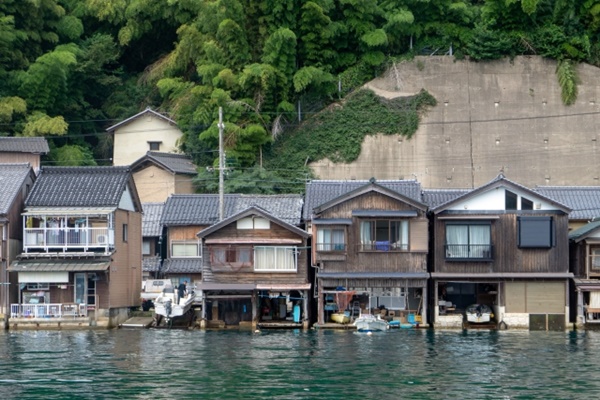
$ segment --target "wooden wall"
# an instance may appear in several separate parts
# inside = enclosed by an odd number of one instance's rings
[[[467,261],[447,261],[445,253],[445,225],[447,221],[435,217],[433,227],[433,271],[438,272],[471,273],[515,273],[519,272],[538,273],[561,273],[568,272],[569,266],[568,219],[567,215],[561,215],[554,213],[537,213],[533,214],[517,213],[500,214],[498,219],[491,219],[491,239],[493,247],[493,261],[489,262]],[[518,247],[518,227],[517,216],[552,216],[554,220],[555,246],[548,249],[522,249]]]
[[[118,210],[115,213],[115,252],[112,256],[113,260],[110,267],[110,283],[109,294],[110,298],[109,303],[110,308],[140,306],[140,299],[142,272],[142,267],[141,242],[142,238],[141,229],[141,213]],[[128,238],[127,242],[123,242],[123,224],[128,224]],[[101,304],[104,299],[100,298]]]

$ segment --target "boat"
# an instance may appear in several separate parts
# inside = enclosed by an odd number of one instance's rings
[[[384,320],[379,316],[375,316],[371,314],[361,314],[354,322],[353,324],[359,332],[372,332],[385,331],[389,329],[389,325],[388,321]]]
[[[189,315],[195,298],[195,292],[192,290],[183,297],[181,299],[172,287],[163,289],[160,295],[154,299],[155,320],[159,326],[162,319],[168,324],[171,325],[173,319]]]
[[[493,317],[492,311],[490,307],[484,304],[472,304],[467,307],[465,312],[466,318],[468,323],[489,323]]]
[[[338,312],[336,313],[332,313],[330,319],[334,322],[342,324],[346,324],[350,322],[350,316],[345,312]]]

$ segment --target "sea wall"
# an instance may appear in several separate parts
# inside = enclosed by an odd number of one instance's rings
[[[414,94],[424,88],[437,99],[438,105],[429,109],[422,117],[419,129],[411,139],[374,134],[365,139],[360,157],[351,164],[335,164],[326,159],[310,164],[319,179],[417,179],[426,188],[472,188],[486,183],[502,172],[510,179],[531,187],[537,185],[598,185],[600,177],[599,136],[600,120],[600,69],[583,63],[577,67],[580,79],[577,102],[569,107],[563,104],[556,74],[556,62],[538,57],[520,57],[490,62],[472,62],[447,56],[416,57],[396,65],[383,76],[365,85],[380,95],[389,98]]]

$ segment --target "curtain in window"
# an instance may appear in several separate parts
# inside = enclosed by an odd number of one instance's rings
[[[226,249],[222,248],[214,248],[216,249],[212,249],[212,262],[218,264],[226,264]]]
[[[468,258],[468,241],[469,235],[468,226],[460,225],[447,225],[446,230],[447,254],[447,258]]]
[[[264,271],[296,271],[296,260],[295,258],[296,252],[296,247],[280,247],[258,246],[255,249],[255,256],[254,269]]]
[[[402,222],[401,220],[400,233],[400,249],[403,250],[408,250],[409,242],[409,221],[405,220],[403,220]]]
[[[174,243],[172,246],[172,257],[198,257],[198,245],[195,243]]]
[[[340,229],[336,229],[332,231],[332,242],[333,246],[332,250],[341,251],[345,250],[345,239],[344,230]]]
[[[490,230],[488,225],[471,225],[470,228],[470,257],[475,258],[489,258],[490,256],[489,252],[490,248]]]
[[[360,227],[360,237],[362,250],[371,250],[372,248],[372,234],[371,236],[372,228],[372,222],[370,221],[362,221]]]
[[[327,229],[319,229],[317,232],[317,250],[320,251],[330,251],[331,249],[331,230]]]

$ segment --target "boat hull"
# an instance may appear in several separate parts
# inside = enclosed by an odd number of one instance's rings
[[[331,320],[334,322],[342,324],[346,324],[350,322],[350,317],[344,313],[334,313],[332,314],[331,315]]]
[[[489,306],[481,304],[474,304],[469,306],[466,310],[465,315],[467,322],[476,324],[481,323],[490,323],[493,316],[491,308]]]
[[[363,315],[355,320],[354,324],[359,332],[375,332],[386,331],[389,327],[389,323],[385,320],[376,317],[372,315]]]

